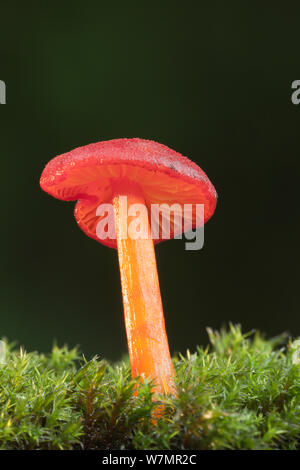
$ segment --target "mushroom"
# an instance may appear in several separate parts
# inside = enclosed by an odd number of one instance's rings
[[[127,139],[126,138],[100,142],[81,147],[56,157],[47,164],[40,179],[41,188],[52,196],[65,201],[77,201],[75,208],[75,218],[81,229],[90,237],[103,244],[117,249],[120,269],[126,329],[132,376],[150,379],[154,384],[152,392],[175,395],[174,371],[170,355],[165,325],[155,257],[154,245],[164,239],[160,232],[156,238],[152,239],[149,215],[152,205],[163,204],[173,205],[204,204],[204,223],[213,215],[216,205],[217,195],[213,185],[201,168],[184,156],[157,142],[137,138]],[[124,217],[123,196],[127,197],[127,208],[137,203],[140,210],[139,223],[144,229],[144,236],[129,236],[129,227],[136,214],[128,213],[128,220]],[[153,216],[155,223],[161,228],[165,218],[170,224],[170,239],[185,231],[167,211],[163,211],[161,220],[159,213]],[[99,237],[99,224],[102,220],[104,226],[114,225],[108,236]],[[191,219],[191,228],[197,228],[197,221],[193,213]]]

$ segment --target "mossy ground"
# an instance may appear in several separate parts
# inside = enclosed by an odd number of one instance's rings
[[[267,341],[258,333],[243,335],[239,327],[231,325],[228,330],[223,330],[219,333],[208,330],[211,344],[207,349],[200,348],[194,353],[174,358],[178,388],[178,398],[158,397],[155,403],[151,399],[150,384],[140,385],[138,397],[133,392],[136,381],[131,380],[128,360],[112,365],[96,358],[88,362],[74,349],[54,347],[51,354],[27,353],[10,345],[0,367],[0,449],[214,449],[296,449],[300,447],[300,341],[291,342],[285,335]],[[151,414],[163,401],[165,408],[165,416],[154,423]]]

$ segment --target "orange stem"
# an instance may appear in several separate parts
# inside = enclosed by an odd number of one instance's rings
[[[155,384],[152,392],[177,395],[174,383],[174,371],[171,359],[166,332],[157,271],[154,247],[149,224],[148,214],[143,196],[140,190],[131,186],[127,186],[124,191],[118,191],[113,199],[118,253],[121,278],[125,321],[132,376],[154,380]],[[132,239],[129,228],[131,223],[136,217],[132,216],[124,217],[124,196],[127,196],[127,205],[128,211],[132,204],[143,204],[144,210],[137,213],[140,226],[146,228],[147,236],[142,239]]]

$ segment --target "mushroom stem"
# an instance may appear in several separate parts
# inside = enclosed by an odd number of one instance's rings
[[[153,380],[155,384],[152,391],[155,393],[159,393],[176,395],[174,380],[174,371],[171,359],[166,332],[153,242],[148,217],[148,213],[143,195],[139,189],[128,186],[124,192],[119,187],[113,199],[118,254],[121,277],[125,322],[132,376]],[[144,210],[139,211],[138,219],[141,227],[146,229],[147,237],[134,239],[131,235],[129,227],[134,217],[130,216],[130,208],[133,204],[140,204],[144,205]],[[124,217],[124,212],[122,205],[125,194],[127,198],[127,205],[129,216]]]

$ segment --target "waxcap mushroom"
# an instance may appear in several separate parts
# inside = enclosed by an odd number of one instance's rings
[[[181,204],[204,204],[204,223],[211,217],[216,207],[217,195],[215,189],[204,172],[194,163],[180,154],[159,143],[142,139],[135,138],[111,140],[88,145],[58,156],[49,162],[43,172],[40,181],[41,188],[58,199],[69,201],[76,200],[75,215],[78,224],[87,235],[106,245],[116,248],[118,252],[122,288],[125,322],[132,376],[150,379],[154,382],[153,392],[176,395],[173,365],[171,359],[166,332],[155,257],[154,244],[162,239],[153,240],[148,215],[148,211],[153,204]],[[141,222],[146,227],[147,238],[134,238],[130,236],[127,224],[124,238],[124,215],[121,209],[122,199],[125,195],[128,200],[128,205],[137,204],[147,208],[141,212]],[[97,226],[99,222],[96,209],[105,202],[114,206],[111,216],[115,225],[116,238],[101,239],[97,235]],[[170,237],[177,235],[174,219]],[[197,228],[197,217],[194,221],[192,213],[192,228]]]

